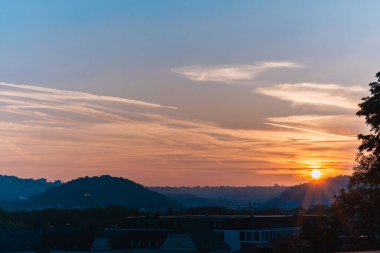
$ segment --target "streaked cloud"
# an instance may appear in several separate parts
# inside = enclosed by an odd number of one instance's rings
[[[316,116],[304,116],[303,122],[315,122],[311,124],[301,123],[299,116],[268,118],[265,129],[230,129],[212,122],[174,118],[164,113],[172,110],[163,105],[153,106],[143,104],[143,110],[130,110],[131,105],[136,106],[135,103],[124,102],[123,98],[98,99],[97,95],[30,86],[2,83],[0,93],[0,145],[2,149],[0,156],[1,173],[37,177],[44,176],[51,179],[61,178],[65,180],[83,175],[97,175],[106,173],[130,178],[145,184],[178,185],[218,185],[225,184],[238,185],[257,184],[266,185],[274,183],[272,176],[279,176],[286,185],[304,180],[302,176],[312,163],[318,163],[327,171],[334,171],[338,173],[347,173],[354,161],[356,138],[351,132],[333,131],[333,127],[327,124],[325,118]],[[291,169],[290,173],[280,174]],[[165,109],[157,111],[156,107]],[[276,175],[272,171],[279,171]]]
[[[270,70],[276,69],[287,68],[299,68],[303,66],[293,62],[280,61],[278,62],[261,62],[256,64],[250,65],[218,65],[214,66],[206,65],[196,65],[188,66],[177,68],[172,69],[172,71],[189,79],[194,81],[205,82],[220,82],[229,83],[238,81],[251,80],[255,78],[260,74]]]
[[[356,110],[361,97],[365,94],[366,89],[360,86],[350,86],[334,84],[312,83],[295,83],[297,84],[283,83],[285,84],[280,84],[269,87],[261,87],[254,90],[254,92],[265,95],[274,97],[282,100],[289,101],[295,106],[313,106],[320,109],[327,108],[338,108],[352,110]]]
[[[276,127],[286,128],[295,130],[299,131],[304,132],[315,134],[319,136],[326,136],[332,138],[330,139],[340,140],[338,139],[345,140],[354,140],[357,138],[354,136],[347,136],[334,134],[322,132],[320,131],[310,130],[310,129],[293,126],[280,124],[274,123],[265,123]]]
[[[102,96],[89,93],[63,90],[37,86],[6,83],[0,82],[0,87],[14,88],[20,90],[26,90],[27,92],[14,91],[6,90],[0,90],[0,96],[11,97],[27,98],[37,100],[53,101],[56,100],[64,99],[68,101],[74,100],[95,101],[103,101],[119,103],[132,105],[139,106],[150,107],[165,108],[176,109],[175,107],[162,105],[139,100],[135,100],[117,97],[107,96]]]
[[[291,126],[295,126],[308,129],[308,130],[321,131],[327,133],[341,135],[347,135],[354,136],[359,133],[364,133],[368,131],[368,129],[365,125],[362,119],[352,114],[344,115],[335,114],[337,115],[295,115],[280,117],[270,117],[266,119],[271,123],[284,125]]]

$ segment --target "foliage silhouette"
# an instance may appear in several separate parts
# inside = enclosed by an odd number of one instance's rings
[[[376,75],[377,81],[370,83],[369,86],[370,95],[362,98],[362,102],[359,104],[360,110],[356,113],[360,117],[364,117],[367,125],[371,128],[369,134],[359,134],[358,139],[362,141],[358,148],[357,159],[357,164],[351,177],[347,191],[341,191],[334,204],[333,208],[338,218],[344,227],[343,233],[347,239],[347,243],[360,242],[361,247],[370,249],[379,247],[380,243],[380,146],[380,71]],[[360,243],[355,243],[356,247]]]

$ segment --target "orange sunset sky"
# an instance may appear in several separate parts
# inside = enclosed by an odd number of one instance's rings
[[[159,185],[288,185],[309,181],[311,169],[320,169],[324,177],[351,173],[358,143],[356,135],[367,131],[364,120],[355,116],[361,97],[368,95],[368,84],[378,70],[377,58],[380,52],[380,41],[376,31],[378,3],[374,1],[371,8],[365,8],[356,1],[170,1],[41,1],[37,4],[33,1],[1,1],[0,7],[0,173],[25,177],[69,180],[77,177],[107,174],[125,177],[148,186]]]

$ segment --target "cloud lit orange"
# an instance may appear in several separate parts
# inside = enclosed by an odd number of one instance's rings
[[[182,185],[211,185],[230,184],[234,185],[271,184],[278,179],[287,184],[298,182],[304,180],[305,171],[309,169],[311,161],[317,162],[326,169],[326,175],[332,175],[349,173],[356,144],[355,134],[333,130],[340,122],[342,116],[329,116],[328,124],[324,123],[325,118],[312,117],[301,119],[292,116],[287,118],[268,118],[266,129],[231,129],[209,122],[172,118],[164,114],[172,108],[143,101],[127,100],[109,97],[105,98],[96,95],[51,89],[34,86],[22,86],[11,84],[2,84],[3,88],[0,92],[0,101],[4,104],[0,110],[3,116],[0,125],[0,143],[2,147],[2,154],[0,158],[2,173],[36,177],[43,175],[50,179],[60,178],[66,180],[79,176],[109,173],[134,179],[145,184]],[[137,112],[131,109],[136,106],[143,107],[143,111]],[[128,101],[121,108],[120,102]]]

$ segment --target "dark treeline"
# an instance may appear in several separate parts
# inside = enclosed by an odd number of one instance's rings
[[[0,231],[5,232],[10,232],[30,230],[42,230],[55,228],[58,229],[63,228],[67,229],[69,228],[80,231],[91,230],[98,231],[114,224],[120,224],[120,223],[124,217],[132,216],[151,215],[158,215],[155,213],[142,212],[136,209],[131,209],[118,206],[109,206],[105,207],[99,208],[75,209],[48,209],[24,211],[8,211],[0,210]]]
[[[113,205],[103,207],[80,209],[48,209],[21,211],[10,211],[0,210],[0,231],[5,232],[10,232],[28,230],[41,230],[55,228],[71,228],[77,230],[100,230],[112,226],[123,226],[123,218],[140,216],[149,217],[155,217],[163,215],[253,215],[292,214],[296,215],[301,214],[311,214],[326,215],[330,209],[325,206],[316,206],[307,210],[301,207],[301,208],[285,212],[278,209],[268,209],[257,211],[251,210],[234,210],[223,207],[214,206],[191,208],[184,210],[174,210],[169,208],[164,212],[156,212],[134,209]]]
[[[233,210],[222,207],[211,206],[207,207],[192,208],[180,211],[169,209],[164,212],[151,212],[111,205],[106,207],[79,209],[48,209],[24,211],[0,211],[0,232],[38,231],[43,233],[49,231],[68,231],[80,238],[92,238],[92,236],[101,233],[105,228],[116,227],[124,227],[123,218],[134,216],[154,217],[162,215],[258,215],[291,214],[301,217],[315,216],[311,219],[300,220],[302,227],[302,233],[299,237],[291,239],[288,246],[289,252],[327,252],[351,249],[371,249],[373,245],[369,244],[365,238],[354,241],[349,237],[342,237],[342,229],[345,225],[342,221],[341,213],[334,208],[330,208],[326,206],[318,205],[308,209],[300,208],[285,212],[278,209],[269,209],[257,211],[249,210]]]
[[[374,249],[379,246],[366,237],[360,236],[348,236],[345,233],[347,225],[347,218],[335,204],[332,208],[326,206],[318,205],[308,209],[300,208],[285,212],[279,209],[269,209],[257,211],[249,210],[233,210],[222,207],[208,207],[192,208],[180,211],[175,211],[169,208],[166,212],[151,212],[117,206],[110,206],[99,208],[73,209],[48,209],[24,211],[0,211],[0,232],[39,231],[37,232],[56,231],[69,231],[83,237],[96,235],[102,232],[105,228],[114,227],[123,227],[123,218],[134,216],[154,217],[162,215],[258,215],[291,214],[301,217],[315,216],[311,219],[299,220],[302,227],[302,232],[300,236],[289,241],[289,252],[330,252],[344,250],[355,250]]]
[[[284,214],[278,209],[271,209],[258,211],[248,210],[234,210],[223,207],[214,206],[191,208],[184,210],[176,210],[169,208],[165,211],[161,212],[157,212],[134,209],[114,205],[110,205],[105,207],[78,209],[61,209],[55,208],[35,210],[15,211],[10,211],[0,210],[0,232],[12,232],[30,230],[62,229],[66,229],[70,228],[79,231],[88,231],[86,230],[100,231],[107,227],[116,226],[123,226],[123,218],[140,216],[149,217],[155,217],[165,215],[244,215],[267,214]],[[293,214],[303,212],[308,213],[302,207],[301,209],[293,210]]]

